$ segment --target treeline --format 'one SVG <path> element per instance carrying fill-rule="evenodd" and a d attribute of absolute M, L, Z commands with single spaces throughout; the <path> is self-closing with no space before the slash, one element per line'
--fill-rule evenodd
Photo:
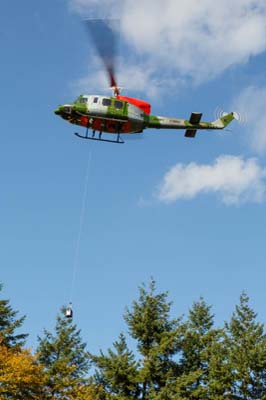
<path fill-rule="evenodd" d="M 28 349 L 24 348 L 27 335 L 19 333 L 23 327 L 24 317 L 18 319 L 8 300 L 0 300 L 0 399 L 49 400 L 55 399 L 66 400 L 198 400 L 266 400 L 266 335 L 264 325 L 258 322 L 256 314 L 249 305 L 249 299 L 246 293 L 242 293 L 229 322 L 220 327 L 215 326 L 211 307 L 201 298 L 192 305 L 186 317 L 173 318 L 167 292 L 157 293 L 155 283 L 152 279 L 148 287 L 142 285 L 139 289 L 139 296 L 125 312 L 124 318 L 128 328 L 128 334 L 136 341 L 136 351 L 129 350 L 126 336 L 122 333 L 111 348 L 96 355 L 89 352 L 79 330 L 72 320 L 66 318 L 63 307 L 56 320 L 54 334 L 45 330 L 38 340 L 38 348 L 34 354 Z"/>

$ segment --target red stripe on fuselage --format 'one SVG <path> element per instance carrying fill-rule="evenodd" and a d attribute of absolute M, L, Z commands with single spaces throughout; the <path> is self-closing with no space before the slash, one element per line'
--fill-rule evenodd
<path fill-rule="evenodd" d="M 117 96 L 117 98 L 121 100 L 126 101 L 131 104 L 134 105 L 143 111 L 147 114 L 150 114 L 151 110 L 151 106 L 150 103 L 147 102 L 139 99 L 132 98 L 125 96 Z"/>

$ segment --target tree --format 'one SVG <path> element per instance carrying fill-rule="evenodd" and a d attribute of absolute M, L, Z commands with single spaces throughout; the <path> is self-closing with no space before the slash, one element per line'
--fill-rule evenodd
<path fill-rule="evenodd" d="M 22 347 L 25 343 L 25 341 L 28 335 L 26 334 L 16 334 L 16 332 L 21 326 L 25 320 L 25 316 L 17 319 L 16 318 L 18 312 L 13 310 L 9 303 L 9 300 L 0 300 L 0 344 L 9 347 Z M 2 290 L 2 286 L 0 283 L 0 291 Z"/>
<path fill-rule="evenodd" d="M 81 339 L 80 332 L 75 324 L 73 324 L 72 320 L 65 317 L 65 308 L 62 308 L 60 313 L 57 317 L 54 335 L 45 329 L 43 338 L 38 337 L 39 343 L 37 351 L 39 363 L 44 366 L 47 377 L 46 381 L 47 397 L 50 399 L 73 399 L 78 397 L 78 393 L 83 393 L 83 397 L 88 395 L 90 399 L 90 393 L 87 376 L 89 364 L 88 355 L 85 349 L 86 345 Z"/>
<path fill-rule="evenodd" d="M 211 307 L 207 305 L 202 297 L 198 302 L 194 302 L 192 307 L 189 311 L 189 315 L 182 347 L 182 353 L 183 353 L 181 362 L 182 366 L 182 371 L 188 373 L 186 372 L 194 371 L 199 369 L 203 370 L 207 367 L 205 357 L 205 350 L 206 348 L 216 335 L 216 331 L 213 330 L 213 316 L 210 311 Z"/>
<path fill-rule="evenodd" d="M 30 354 L 30 351 L 26 350 L 17 350 L 1 345 L 0 348 L 0 399 L 29 400 L 42 400 L 44 395 L 44 387 L 45 375 L 42 367 L 36 364 L 36 358 Z"/>
<path fill-rule="evenodd" d="M 90 355 L 90 358 L 97 367 L 97 371 L 95 375 L 95 380 L 97 384 L 102 386 L 106 393 L 117 395 L 119 399 L 137 399 L 139 395 L 138 374 L 138 362 L 136 362 L 133 353 L 128 348 L 125 337 L 122 333 L 117 341 L 114 344 L 114 350 L 109 349 L 106 357 L 101 350 L 99 356 Z"/>
<path fill-rule="evenodd" d="M 102 393 L 96 393 L 94 400 L 231 400 L 266 400 L 266 336 L 263 326 L 256 322 L 256 315 L 248 304 L 248 298 L 246 294 L 242 294 L 238 305 L 231 319 L 230 323 L 221 328 L 214 327 L 214 317 L 211 311 L 211 307 L 201 298 L 193 304 L 189 312 L 187 321 L 170 318 L 171 304 L 168 300 L 168 292 L 156 293 L 154 280 L 147 289 L 143 284 L 139 289 L 139 297 L 126 312 L 124 316 L 131 337 L 136 340 L 137 348 L 136 355 L 129 349 L 124 335 L 120 335 L 119 340 L 114 343 L 114 349 L 109 349 L 105 355 L 101 350 L 100 355 L 89 355 L 96 370 L 92 378 L 94 384 L 102 389 Z"/>
<path fill-rule="evenodd" d="M 219 379 L 223 377 L 219 372 L 219 368 L 222 364 L 222 360 L 225 355 L 223 346 L 221 341 L 223 334 L 222 330 L 214 328 L 214 317 L 211 311 L 211 306 L 207 305 L 204 299 L 200 297 L 199 301 L 193 303 L 192 307 L 189 311 L 188 321 L 185 325 L 184 339 L 182 345 L 182 354 L 180 362 L 182 373 L 177 379 L 175 391 L 185 399 L 208 399 L 217 398 L 218 395 L 223 395 L 227 389 L 228 385 L 219 384 Z M 212 385 L 209 384 L 211 379 Z"/>
<path fill-rule="evenodd" d="M 207 384 L 208 386 L 208 398 L 211 400 L 228 400 L 227 395 L 230 391 L 232 384 L 233 379 L 231 367 L 229 363 L 229 353 L 228 348 L 226 343 L 224 330 L 221 330 L 218 336 L 216 341 L 208 348 L 207 354 L 209 358 L 209 364 Z"/>
<path fill-rule="evenodd" d="M 171 303 L 167 301 L 168 292 L 156 294 L 155 281 L 151 280 L 148 290 L 143 284 L 139 289 L 139 300 L 133 302 L 131 309 L 127 309 L 124 317 L 129 329 L 130 336 L 137 341 L 138 354 L 136 358 L 127 346 L 125 337 L 121 334 L 118 341 L 114 345 L 115 351 L 109 349 L 106 356 L 101 351 L 100 356 L 90 356 L 97 370 L 94 379 L 98 382 L 103 384 L 103 386 L 112 398 L 121 400 L 128 399 L 155 399 L 158 394 L 176 374 L 178 370 L 178 365 L 174 358 L 179 350 L 181 330 L 180 319 L 170 319 L 170 312 Z"/>
<path fill-rule="evenodd" d="M 170 311 L 172 303 L 168 301 L 168 292 L 156 293 L 156 288 L 155 281 L 151 279 L 148 291 L 143 284 L 139 289 L 139 300 L 132 303 L 132 310 L 126 309 L 125 319 L 131 335 L 137 342 L 137 348 L 142 358 L 139 373 L 139 378 L 141 383 L 141 395 L 142 399 L 153 397 L 164 387 L 166 386 L 171 379 L 179 373 L 177 364 L 174 358 L 180 350 L 182 331 L 181 319 L 170 319 Z"/>
<path fill-rule="evenodd" d="M 235 312 L 233 314 L 230 323 L 226 324 L 227 336 L 227 345 L 229 352 L 229 361 L 231 368 L 233 377 L 233 381 L 230 395 L 232 399 L 245 400 L 266 400 L 266 335 L 264 330 L 264 326 L 256 321 L 257 315 L 249 306 L 249 298 L 246 293 L 242 293 L 240 297 L 240 304 L 236 306 Z"/>

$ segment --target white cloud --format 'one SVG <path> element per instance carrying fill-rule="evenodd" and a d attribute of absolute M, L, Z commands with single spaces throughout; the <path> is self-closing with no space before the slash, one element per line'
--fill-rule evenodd
<path fill-rule="evenodd" d="M 149 66 L 153 65 L 154 71 L 147 76 L 148 80 L 157 74 L 161 76 L 164 69 L 173 73 L 177 76 L 185 77 L 191 79 L 195 82 L 203 82 L 220 74 L 230 66 L 246 62 L 249 58 L 266 50 L 266 0 L 221 0 L 217 2 L 210 0 L 185 0 L 181 1 L 171 0 L 144 0 L 140 1 L 132 0 L 103 0 L 99 2 L 95 0 L 69 0 L 74 8 L 84 15 L 88 16 L 99 17 L 115 16 L 121 18 L 121 31 L 129 45 L 133 47 L 136 54 L 148 60 Z M 145 72 L 146 66 L 142 65 Z"/>
<path fill-rule="evenodd" d="M 238 204 L 244 202 L 261 202 L 266 200 L 266 168 L 261 168 L 256 159 L 249 159 L 245 160 L 241 157 L 224 155 L 217 158 L 212 165 L 204 164 L 190 163 L 186 165 L 179 163 L 174 166 L 166 173 L 158 190 L 156 196 L 161 202 L 168 203 L 172 203 L 179 199 L 191 199 L 202 193 L 216 193 L 224 204 Z"/>
<path fill-rule="evenodd" d="M 240 123 L 242 119 L 242 121 L 247 125 L 242 127 L 246 132 L 247 139 L 253 150 L 259 153 L 262 153 L 266 151 L 266 115 L 265 111 L 266 105 L 266 87 L 262 87 L 260 88 L 251 86 L 242 91 L 238 97 L 235 101 L 233 106 L 235 110 L 239 111 L 240 117 Z"/>

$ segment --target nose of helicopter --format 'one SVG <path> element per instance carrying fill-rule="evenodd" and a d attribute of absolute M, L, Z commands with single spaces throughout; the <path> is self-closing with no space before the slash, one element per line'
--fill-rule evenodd
<path fill-rule="evenodd" d="M 54 111 L 54 112 L 56 115 L 60 115 L 62 110 L 62 106 L 57 107 Z"/>
<path fill-rule="evenodd" d="M 66 115 L 71 115 L 75 108 L 72 104 L 63 104 L 65 105 L 61 105 L 53 111 L 57 115 L 63 116 Z"/>

